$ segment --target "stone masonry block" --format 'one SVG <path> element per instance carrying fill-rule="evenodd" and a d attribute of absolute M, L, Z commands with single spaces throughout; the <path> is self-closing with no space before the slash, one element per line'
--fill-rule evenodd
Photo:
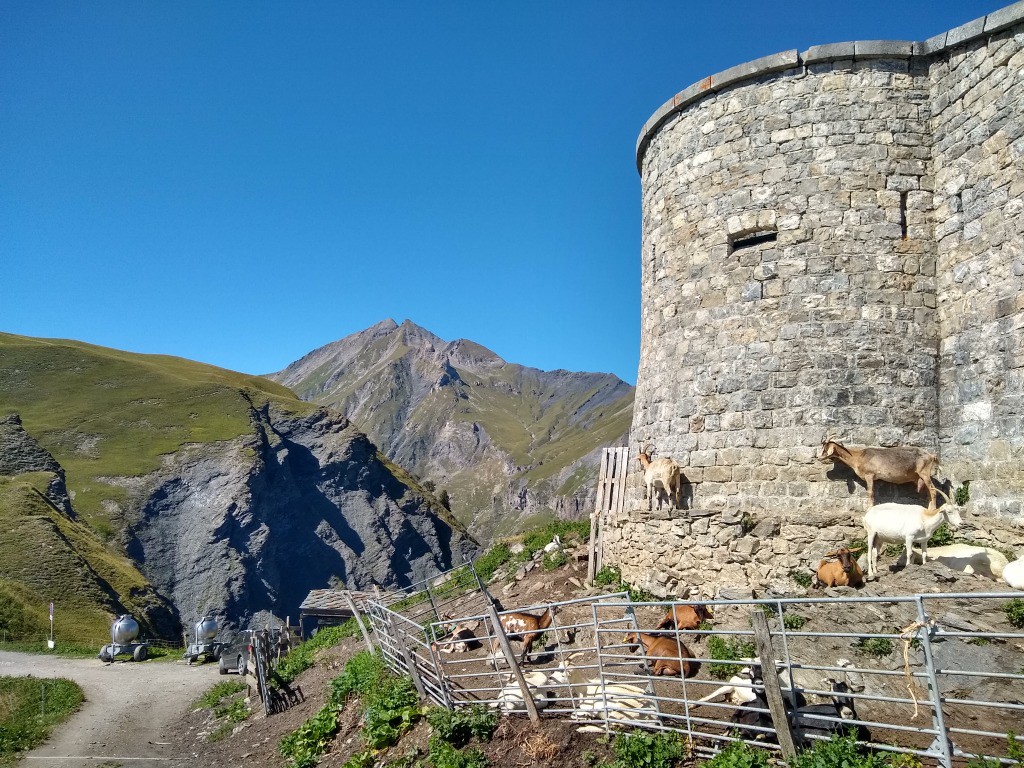
<path fill-rule="evenodd" d="M 879 58 L 909 58 L 913 51 L 913 42 L 909 41 L 881 40 L 873 40 L 869 41 L 855 41 L 855 60 Z"/>
<path fill-rule="evenodd" d="M 1024 22 L 1024 0 L 1019 1 L 990 13 L 985 17 L 983 30 L 986 35 L 990 35 L 1001 30 L 1019 23 Z"/>
<path fill-rule="evenodd" d="M 855 42 L 836 43 L 813 46 L 799 56 L 805 64 L 812 64 L 822 62 L 826 62 L 844 59 L 852 59 L 855 52 Z"/>

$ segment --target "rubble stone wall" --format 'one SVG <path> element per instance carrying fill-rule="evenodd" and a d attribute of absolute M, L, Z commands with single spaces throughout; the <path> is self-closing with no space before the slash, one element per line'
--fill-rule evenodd
<path fill-rule="evenodd" d="M 866 490 L 847 469 L 814 461 L 826 429 L 852 444 L 921 446 L 938 453 L 947 477 L 972 481 L 968 517 L 971 537 L 1009 548 L 1024 547 L 1023 472 L 1024 407 L 1024 174 L 1024 3 L 1019 3 L 925 42 L 875 41 L 836 44 L 777 54 L 716 74 L 676 95 L 646 123 L 637 147 L 642 182 L 642 346 L 631 440 L 679 460 L 686 478 L 684 510 L 647 508 L 639 471 L 633 472 L 625 513 L 606 530 L 606 551 L 626 579 L 662 595 L 704 583 L 765 586 L 815 561 L 834 544 L 861 536 Z M 919 500 L 912 486 L 879 484 L 877 500 Z"/>

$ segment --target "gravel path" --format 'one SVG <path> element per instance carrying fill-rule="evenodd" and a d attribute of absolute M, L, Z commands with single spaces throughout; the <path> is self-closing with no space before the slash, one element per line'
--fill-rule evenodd
<path fill-rule="evenodd" d="M 66 677 L 78 683 L 84 691 L 85 701 L 80 711 L 57 729 L 46 743 L 25 755 L 19 763 L 20 768 L 121 768 L 186 765 L 191 756 L 176 754 L 172 745 L 175 740 L 171 729 L 190 703 L 218 681 L 217 664 L 189 667 L 183 662 L 119 662 L 108 665 L 96 659 L 73 659 L 0 651 L 0 676 Z"/>

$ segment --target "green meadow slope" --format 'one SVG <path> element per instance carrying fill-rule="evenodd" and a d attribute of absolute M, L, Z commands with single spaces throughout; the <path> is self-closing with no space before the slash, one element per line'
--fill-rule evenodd
<path fill-rule="evenodd" d="M 340 579 L 353 586 L 402 585 L 445 569 L 475 551 L 475 543 L 442 505 L 399 468 L 390 463 L 343 416 L 298 399 L 289 389 L 271 381 L 169 356 L 134 354 L 77 342 L 0 334 L 0 523 L 5 531 L 0 549 L 0 630 L 32 634 L 49 623 L 45 612 L 51 599 L 58 604 L 58 615 L 82 642 L 103 641 L 111 614 L 130 610 L 151 633 L 173 638 L 200 615 L 210 613 L 236 627 L 267 613 L 295 616 L 305 593 Z"/>
<path fill-rule="evenodd" d="M 250 409 L 273 401 L 300 415 L 310 413 L 315 407 L 298 400 L 288 389 L 268 380 L 170 356 L 129 353 L 75 341 L 36 339 L 0 333 L 0 415 L 19 413 L 27 431 L 52 454 L 64 469 L 76 512 L 101 535 L 110 536 L 120 527 L 127 491 L 123 483 L 110 483 L 111 478 L 143 475 L 160 467 L 161 457 L 175 452 L 187 444 L 231 440 L 251 430 Z"/>

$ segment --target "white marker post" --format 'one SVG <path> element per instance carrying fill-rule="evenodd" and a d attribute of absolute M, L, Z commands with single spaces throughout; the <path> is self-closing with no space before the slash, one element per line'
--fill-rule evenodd
<path fill-rule="evenodd" d="M 52 650 L 55 648 L 55 643 L 53 637 L 54 606 L 53 602 L 49 602 L 49 607 L 50 636 L 47 644 L 49 649 Z"/>

